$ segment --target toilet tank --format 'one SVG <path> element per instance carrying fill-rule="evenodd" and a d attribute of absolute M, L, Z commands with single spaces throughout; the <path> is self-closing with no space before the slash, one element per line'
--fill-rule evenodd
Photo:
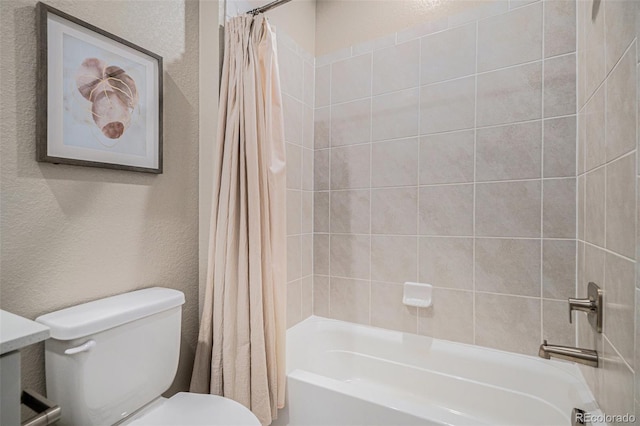
<path fill-rule="evenodd" d="M 181 328 L 181 307 L 185 300 L 182 292 L 171 289 L 156 287 L 131 292 L 86 303 L 41 316 L 35 320 L 50 327 L 52 336 L 45 344 L 46 384 L 48 398 L 60 405 L 62 412 L 61 425 L 112 425 L 160 396 L 172 383 L 178 366 Z"/>

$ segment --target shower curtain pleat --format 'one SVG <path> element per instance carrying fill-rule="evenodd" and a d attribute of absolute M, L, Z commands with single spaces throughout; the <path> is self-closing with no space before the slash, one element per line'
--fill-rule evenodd
<path fill-rule="evenodd" d="M 277 409 L 284 405 L 285 374 L 286 290 L 286 180 L 284 131 L 275 34 L 264 17 L 237 16 L 228 21 L 225 30 L 225 50 L 220 93 L 218 142 L 215 160 L 215 176 L 209 248 L 209 259 L 204 302 L 191 386 L 192 392 L 217 394 L 234 399 L 252 410 L 264 426 L 277 417 Z"/>

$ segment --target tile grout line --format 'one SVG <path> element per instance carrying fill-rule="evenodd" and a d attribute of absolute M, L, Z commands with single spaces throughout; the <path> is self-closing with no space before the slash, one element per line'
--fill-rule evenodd
<path fill-rule="evenodd" d="M 372 177 L 373 173 L 372 166 L 373 146 L 371 142 L 373 137 L 373 58 L 373 51 L 370 54 L 370 76 L 369 99 L 369 134 L 368 138 L 369 152 L 369 181 L 368 185 L 369 199 L 369 260 L 368 264 L 369 268 L 369 278 L 368 282 L 369 294 L 369 310 L 368 324 L 371 325 L 372 321 Z"/>
<path fill-rule="evenodd" d="M 421 282 L 420 275 L 420 239 L 419 235 L 420 219 L 420 179 L 422 167 L 421 154 L 421 141 L 419 137 L 417 141 L 418 151 L 418 163 L 416 180 L 418 184 L 416 191 L 416 272 L 416 282 Z M 423 42 L 422 38 L 418 38 L 418 83 L 420 87 L 422 80 L 422 46 Z M 422 115 L 420 112 L 422 101 L 422 90 L 419 88 L 418 95 L 418 134 L 420 134 L 422 130 Z M 416 313 L 415 330 L 416 334 L 419 334 L 420 326 L 420 318 L 421 308 L 416 307 Z"/>
<path fill-rule="evenodd" d="M 540 290 L 540 323 L 539 327 L 540 333 L 540 340 L 544 339 L 544 311 L 543 307 L 544 283 L 544 198 L 544 180 L 540 179 L 540 235 L 541 239 L 540 244 L 540 265 L 539 270 L 540 276 L 539 280 Z M 541 116 L 543 121 L 545 117 L 545 110 L 544 106 L 546 81 L 545 80 L 545 64 L 547 59 L 545 57 L 545 18 L 546 0 L 541 3 L 542 12 L 541 43 L 541 55 L 543 59 L 541 66 Z M 541 155 L 540 176 L 544 177 L 544 120 L 541 124 Z"/>
<path fill-rule="evenodd" d="M 575 216 L 576 224 L 575 236 L 576 246 L 574 255 L 575 257 L 573 297 L 578 297 L 579 275 L 581 261 L 580 260 L 580 210 L 581 212 L 580 201 L 585 197 L 580 195 L 580 181 L 578 177 L 578 173 L 580 169 L 580 124 L 582 120 L 580 118 L 580 102 L 583 100 L 578 98 L 581 92 L 579 85 L 580 81 L 579 66 L 581 63 L 580 56 L 580 52 L 578 48 L 578 42 L 580 35 L 580 24 L 579 13 L 580 7 L 577 0 L 576 0 L 574 17 L 575 27 L 576 53 L 575 70 L 575 87 L 576 109 L 575 132 L 575 139 L 574 143 L 575 149 L 575 162 L 574 173 L 576 177 L 576 212 Z M 576 347 L 579 343 L 578 326 L 577 321 L 574 327 L 573 337 Z M 581 223 L 584 227 L 584 216 Z M 587 186 L 583 184 L 583 190 Z"/>
<path fill-rule="evenodd" d="M 328 256 L 328 271 L 329 275 L 328 286 L 328 314 L 331 319 L 332 317 L 332 310 L 331 295 L 332 291 L 331 274 L 332 273 L 331 266 L 331 252 L 332 246 L 331 242 L 332 238 L 331 231 L 331 200 L 332 178 L 331 168 L 333 142 L 332 131 L 333 122 L 332 121 L 333 116 L 332 95 L 331 97 L 332 89 L 332 64 L 328 64 L 329 76 L 329 132 L 328 137 L 329 141 L 328 166 L 329 183 L 328 188 L 329 192 L 328 197 L 328 227 L 329 231 Z"/>
<path fill-rule="evenodd" d="M 476 321 L 477 317 L 476 302 L 476 236 L 477 232 L 476 227 L 477 199 L 477 134 L 478 130 L 477 125 L 478 95 L 478 49 L 479 25 L 476 20 L 475 27 L 475 60 L 474 69 L 475 73 L 474 88 L 474 134 L 473 163 L 473 201 L 472 232 L 473 236 L 472 243 L 472 306 L 472 343 L 476 345 Z"/>
<path fill-rule="evenodd" d="M 302 190 L 304 187 L 304 166 L 303 168 L 305 154 L 304 141 L 304 129 L 305 125 L 304 120 L 304 102 L 302 102 L 303 107 L 302 118 L 300 125 L 301 144 L 300 167 L 300 201 L 299 210 L 300 228 L 301 234 L 299 238 L 299 244 L 300 252 L 299 256 L 300 260 L 300 274 L 301 276 L 299 284 L 300 293 L 299 308 L 300 313 L 297 322 L 302 321 L 303 293 L 303 261 L 304 257 L 303 238 L 303 231 L 302 227 L 303 219 L 303 201 Z M 305 81 L 304 74 L 304 60 L 302 60 L 302 96 L 304 99 L 304 85 Z M 298 58 L 303 59 L 297 54 L 297 49 L 295 53 Z"/>

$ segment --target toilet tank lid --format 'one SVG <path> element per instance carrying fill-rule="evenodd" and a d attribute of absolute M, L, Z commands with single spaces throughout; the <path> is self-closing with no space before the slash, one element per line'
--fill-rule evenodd
<path fill-rule="evenodd" d="M 184 294 L 180 291 L 172 289 L 159 287 L 153 287 L 117 295 L 70 307 L 38 317 L 36 321 L 50 327 L 50 336 L 55 339 L 62 340 L 70 340 L 84 337 L 182 305 L 185 301 Z"/>

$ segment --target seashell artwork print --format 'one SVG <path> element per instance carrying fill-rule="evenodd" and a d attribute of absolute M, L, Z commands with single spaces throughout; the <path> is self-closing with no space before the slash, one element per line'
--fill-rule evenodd
<path fill-rule="evenodd" d="M 96 58 L 86 58 L 79 67 L 75 79 L 77 88 L 81 95 L 91 103 L 90 113 L 96 126 L 100 129 L 104 136 L 110 139 L 118 139 L 125 133 L 131 122 L 132 115 L 138 104 L 139 99 L 135 81 L 119 66 L 106 64 L 103 60 Z"/>

